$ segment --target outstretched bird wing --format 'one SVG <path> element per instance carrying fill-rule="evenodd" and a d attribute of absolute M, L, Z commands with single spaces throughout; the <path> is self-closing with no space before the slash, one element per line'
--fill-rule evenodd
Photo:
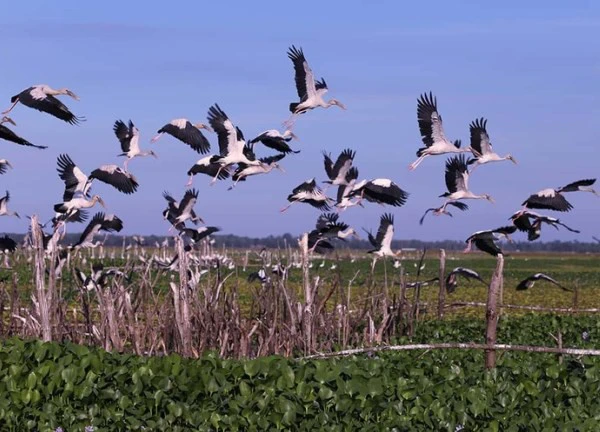
<path fill-rule="evenodd" d="M 444 132 L 442 124 L 442 119 L 437 110 L 437 101 L 430 91 L 429 95 L 426 93 L 422 94 L 418 100 L 417 107 L 417 118 L 422 140 L 426 147 L 430 147 L 435 142 L 447 141 Z"/>

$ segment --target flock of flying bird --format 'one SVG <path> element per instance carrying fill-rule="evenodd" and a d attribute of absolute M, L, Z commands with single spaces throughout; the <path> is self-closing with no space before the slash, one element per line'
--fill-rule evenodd
<path fill-rule="evenodd" d="M 324 78 L 316 79 L 301 49 L 293 46 L 287 51 L 295 72 L 295 82 L 299 100 L 288 105 L 292 116 L 283 123 L 286 131 L 268 130 L 247 141 L 243 134 L 217 103 L 208 109 L 208 124 L 191 122 L 186 119 L 175 119 L 161 127 L 151 142 L 156 142 L 165 134 L 170 135 L 203 156 L 188 171 L 189 180 L 187 186 L 191 186 L 195 175 L 202 174 L 212 177 L 211 184 L 231 178 L 233 182 L 229 189 L 255 175 L 266 174 L 275 169 L 284 171 L 280 163 L 286 156 L 300 152 L 292 148 L 291 141 L 297 138 L 292 129 L 299 116 L 318 107 L 327 108 L 334 106 L 346 109 L 337 99 L 324 100 L 328 88 Z M 365 201 L 396 207 L 404 206 L 410 194 L 388 178 L 359 179 L 359 172 L 354 163 L 356 152 L 347 148 L 335 159 L 328 153 L 323 153 L 327 187 L 323 190 L 312 177 L 292 190 L 287 199 L 289 204 L 280 211 L 285 212 L 293 203 L 305 203 L 323 212 L 318 218 L 315 229 L 308 233 L 308 247 L 313 253 L 325 253 L 334 249 L 335 241 L 358 235 L 354 229 L 340 220 L 340 212 L 354 206 L 363 206 Z M 499 156 L 492 147 L 485 118 L 479 118 L 470 123 L 470 145 L 462 148 L 460 140 L 452 141 L 446 137 L 435 97 L 431 92 L 420 95 L 417 101 L 417 119 L 423 146 L 417 150 L 417 158 L 408 168 L 414 171 L 428 156 L 453 155 L 445 163 L 446 192 L 439 196 L 445 199 L 440 206 L 427 209 L 420 221 L 421 225 L 428 214 L 452 216 L 449 207 L 464 211 L 469 210 L 465 200 L 482 199 L 494 202 L 490 194 L 476 194 L 470 190 L 469 180 L 477 166 L 507 160 L 517 163 L 513 155 Z M 139 185 L 128 165 L 133 158 L 158 155 L 153 151 L 140 148 L 140 133 L 132 121 L 116 120 L 113 129 L 122 151 L 118 156 L 125 158 L 123 166 L 112 164 L 101 165 L 88 175 L 77 166 L 68 154 L 58 155 L 57 172 L 65 186 L 62 201 L 54 206 L 53 233 L 44 235 L 47 248 L 55 247 L 68 222 L 82 222 L 88 219 L 87 210 L 104 202 L 100 195 L 89 195 L 93 180 L 107 184 L 124 194 L 135 193 Z M 533 194 L 522 203 L 523 207 L 510 217 L 511 225 L 473 233 L 466 241 L 468 251 L 472 245 L 494 256 L 503 253 L 496 242 L 499 237 L 507 238 L 518 230 L 526 233 L 529 240 L 539 239 L 543 224 L 576 232 L 556 218 L 537 213 L 533 209 L 569 212 L 572 208 L 563 193 L 578 191 L 597 192 L 592 189 L 595 179 L 578 180 L 558 189 L 546 189 Z M 79 125 L 85 118 L 76 116 L 55 96 L 66 95 L 78 100 L 78 96 L 69 89 L 54 89 L 46 85 L 37 85 L 26 89 L 11 98 L 11 107 L 4 112 L 0 124 L 0 138 L 22 146 L 46 149 L 19 136 L 4 124 L 17 124 L 7 115 L 18 103 L 51 115 L 72 125 Z M 180 201 L 167 192 L 163 193 L 167 206 L 162 215 L 180 235 L 188 240 L 188 248 L 220 229 L 214 226 L 196 226 L 205 222 L 193 211 L 199 194 L 197 189 L 187 189 Z M 377 257 L 395 257 L 400 253 L 392 251 L 392 240 L 394 236 L 394 215 L 387 212 L 381 216 L 377 233 L 366 232 L 373 249 L 368 252 Z M 124 224 L 117 216 L 96 213 L 73 248 L 94 246 L 94 236 L 100 232 L 120 232 Z M 217 133 L 219 154 L 210 154 L 211 143 L 201 131 Z M 0 215 L 19 215 L 7 209 L 10 196 L 8 192 L 0 201 Z M 0 240 L 0 249 L 11 251 L 17 247 L 14 242 L 6 236 Z M 276 153 L 259 159 L 255 154 L 259 144 Z M 11 165 L 6 159 L 0 159 L 0 174 L 4 174 Z M 326 196 L 327 188 L 337 186 L 336 200 Z"/>

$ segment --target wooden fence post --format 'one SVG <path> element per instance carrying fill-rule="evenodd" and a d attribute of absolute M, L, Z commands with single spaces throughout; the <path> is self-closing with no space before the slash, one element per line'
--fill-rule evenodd
<path fill-rule="evenodd" d="M 39 224 L 37 215 L 32 215 L 31 220 L 32 243 L 34 250 L 34 256 L 35 266 L 34 270 L 36 290 L 36 300 L 42 333 L 43 341 L 48 342 L 52 340 L 52 327 L 51 323 L 52 301 L 52 297 L 53 293 L 50 284 L 46 288 L 45 279 L 46 264 L 45 261 L 45 249 L 43 243 L 43 234 Z M 54 262 L 51 262 L 51 274 L 54 270 Z"/>
<path fill-rule="evenodd" d="M 440 249 L 439 282 L 438 305 L 438 319 L 442 319 L 444 315 L 445 303 L 446 290 L 445 281 L 445 266 L 446 254 L 444 249 Z"/>
<path fill-rule="evenodd" d="M 502 254 L 497 255 L 497 265 L 488 290 L 488 295 L 486 307 L 486 336 L 485 334 L 486 345 L 490 346 L 496 344 L 497 335 L 498 313 L 498 304 L 499 294 L 501 293 L 503 284 L 503 272 L 504 258 Z M 487 349 L 485 352 L 485 365 L 486 369 L 491 369 L 495 367 L 496 361 L 496 351 L 493 349 Z"/>

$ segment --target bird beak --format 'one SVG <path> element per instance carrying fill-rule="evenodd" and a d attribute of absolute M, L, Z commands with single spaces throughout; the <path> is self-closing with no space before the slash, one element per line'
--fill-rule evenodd
<path fill-rule="evenodd" d="M 356 239 L 359 240 L 361 239 L 360 235 L 356 232 L 353 232 L 352 236 Z"/>
<path fill-rule="evenodd" d="M 347 110 L 346 106 L 340 102 L 337 102 L 337 104 L 341 109 L 346 110 Z"/>
<path fill-rule="evenodd" d="M 515 164 L 519 164 L 518 163 L 515 158 L 511 157 L 511 161 Z"/>
<path fill-rule="evenodd" d="M 276 168 L 279 170 L 283 173 L 287 173 L 286 172 L 278 163 L 276 166 Z"/>
<path fill-rule="evenodd" d="M 4 121 L 2 122 L 7 122 L 13 124 L 11 125 L 17 126 L 17 124 L 9 117 L 5 116 L 2 120 Z"/>
<path fill-rule="evenodd" d="M 75 100 L 79 101 L 80 99 L 75 93 L 69 90 L 66 91 L 67 95 L 68 95 L 75 99 Z"/>
<path fill-rule="evenodd" d="M 102 198 L 98 197 L 98 201 L 102 206 L 102 207 L 106 208 L 105 202 L 104 202 Z"/>
<path fill-rule="evenodd" d="M 290 134 L 291 138 L 295 140 L 300 141 L 298 137 L 292 132 L 290 130 Z"/>
<path fill-rule="evenodd" d="M 21 218 L 19 214 L 16 212 L 15 211 L 14 216 L 15 216 L 20 219 Z"/>
<path fill-rule="evenodd" d="M 157 160 L 158 159 L 158 155 L 154 152 L 151 153 L 153 157 L 154 156 Z"/>
<path fill-rule="evenodd" d="M 209 126 L 203 123 L 198 123 L 193 125 L 199 129 L 204 129 L 210 132 L 213 132 L 213 129 Z"/>
<path fill-rule="evenodd" d="M 13 167 L 9 161 L 7 160 L 5 160 L 6 165 L 10 167 L 10 168 L 14 168 Z"/>
<path fill-rule="evenodd" d="M 488 201 L 489 201 L 493 204 L 495 204 L 495 200 L 491 197 L 488 197 Z"/>

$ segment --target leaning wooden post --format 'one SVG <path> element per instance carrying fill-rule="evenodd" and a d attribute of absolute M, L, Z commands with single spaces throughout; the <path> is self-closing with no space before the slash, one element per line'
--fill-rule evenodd
<path fill-rule="evenodd" d="M 486 309 L 486 345 L 490 346 L 496 344 L 497 335 L 498 313 L 499 309 L 498 304 L 499 295 L 502 289 L 503 283 L 503 272 L 504 258 L 502 254 L 497 255 L 497 265 L 488 290 L 488 295 Z M 496 351 L 492 349 L 487 349 L 485 352 L 485 365 L 486 369 L 491 369 L 495 367 L 496 361 Z"/>
<path fill-rule="evenodd" d="M 46 265 L 45 260 L 45 249 L 43 243 L 43 234 L 39 224 L 37 215 L 32 215 L 31 220 L 32 243 L 34 250 L 34 258 L 35 264 L 34 268 L 36 291 L 36 300 L 42 333 L 42 338 L 46 343 L 52 340 L 51 316 L 50 316 L 52 301 L 52 292 L 46 289 L 45 278 Z"/>
<path fill-rule="evenodd" d="M 444 315 L 445 303 L 446 290 L 445 281 L 445 266 L 446 254 L 444 249 L 440 249 L 440 253 L 439 280 L 438 307 L 438 311 L 437 313 L 438 319 L 442 319 Z"/>

